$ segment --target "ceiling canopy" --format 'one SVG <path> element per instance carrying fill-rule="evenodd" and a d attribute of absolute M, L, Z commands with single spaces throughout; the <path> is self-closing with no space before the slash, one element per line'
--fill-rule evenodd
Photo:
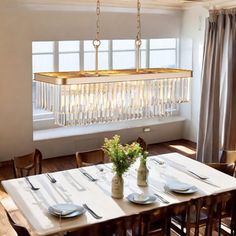
<path fill-rule="evenodd" d="M 235 0 L 142 0 L 142 9 L 183 9 L 191 7 L 195 5 L 201 5 L 207 8 L 216 7 L 214 8 L 231 7 L 236 6 Z M 94 8 L 96 4 L 96 0 L 37 0 L 4 0 L 0 2 L 0 6 L 17 7 L 41 7 L 39 8 L 48 7 L 59 7 L 64 8 L 69 10 L 70 8 L 75 10 L 81 8 L 81 7 Z M 119 8 L 136 9 L 136 0 L 102 0 L 100 4 L 104 7 L 113 8 Z"/>

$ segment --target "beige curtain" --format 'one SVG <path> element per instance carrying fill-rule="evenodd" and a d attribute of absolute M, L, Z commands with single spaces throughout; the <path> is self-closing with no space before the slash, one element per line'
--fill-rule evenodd
<path fill-rule="evenodd" d="M 231 9 L 229 10 L 211 11 L 206 23 L 203 66 L 202 73 L 202 87 L 201 102 L 200 117 L 197 152 L 197 159 L 202 162 L 218 162 L 220 159 L 222 149 L 232 150 L 236 150 L 236 9 Z"/>

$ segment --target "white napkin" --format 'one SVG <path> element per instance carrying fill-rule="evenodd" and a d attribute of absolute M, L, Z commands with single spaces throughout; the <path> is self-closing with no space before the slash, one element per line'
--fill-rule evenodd
<path fill-rule="evenodd" d="M 140 202 L 144 202 L 148 200 L 149 198 L 149 196 L 143 193 L 139 194 L 140 193 L 134 193 L 133 196 L 134 201 Z"/>
<path fill-rule="evenodd" d="M 177 180 L 169 180 L 166 185 L 170 190 L 185 191 L 186 191 L 192 188 L 194 186 L 187 183 L 181 182 Z"/>

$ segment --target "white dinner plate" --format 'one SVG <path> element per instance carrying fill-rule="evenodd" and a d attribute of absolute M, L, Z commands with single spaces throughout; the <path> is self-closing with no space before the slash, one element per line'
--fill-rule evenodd
<path fill-rule="evenodd" d="M 198 191 L 198 188 L 196 186 L 192 186 L 189 188 L 185 190 L 181 189 L 171 189 L 170 187 L 166 185 L 165 188 L 165 190 L 170 191 L 177 193 L 184 194 L 190 194 L 194 193 Z"/>
<path fill-rule="evenodd" d="M 66 203 L 62 203 L 64 204 L 58 204 L 51 206 L 49 206 L 48 211 L 51 214 L 55 216 L 57 216 L 63 218 L 69 218 L 81 215 L 82 214 L 85 212 L 85 209 L 81 206 L 74 204 Z"/>
<path fill-rule="evenodd" d="M 137 193 L 131 193 L 133 194 L 129 194 L 127 197 L 127 199 L 131 202 L 138 204 L 142 204 L 144 205 L 154 203 L 156 200 L 156 196 L 152 195 L 145 195 Z"/>

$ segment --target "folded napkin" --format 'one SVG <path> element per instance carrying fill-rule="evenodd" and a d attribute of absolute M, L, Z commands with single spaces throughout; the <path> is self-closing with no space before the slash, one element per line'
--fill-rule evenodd
<path fill-rule="evenodd" d="M 79 208 L 79 206 L 72 204 L 57 204 L 49 207 L 49 211 L 57 215 L 65 216 L 70 214 L 78 210 Z"/>
<path fill-rule="evenodd" d="M 179 191 L 186 191 L 192 188 L 194 186 L 187 183 L 181 182 L 177 180 L 169 180 L 166 184 L 167 187 L 171 190 L 176 191 L 174 190 Z"/>
<path fill-rule="evenodd" d="M 140 193 L 134 193 L 133 196 L 134 201 L 139 202 L 144 202 L 148 200 L 149 198 L 149 196 L 143 193 L 139 194 Z"/>

